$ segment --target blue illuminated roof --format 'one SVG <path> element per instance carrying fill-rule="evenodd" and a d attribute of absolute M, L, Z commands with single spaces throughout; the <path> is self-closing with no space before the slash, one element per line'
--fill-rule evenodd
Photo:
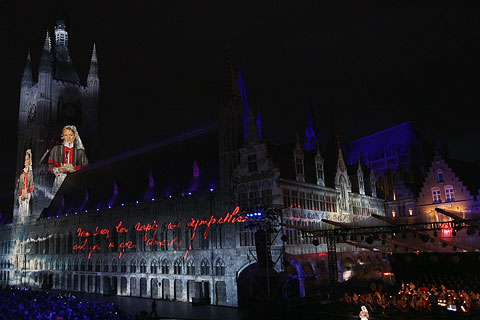
<path fill-rule="evenodd" d="M 406 122 L 390 128 L 370 135 L 353 141 L 347 144 L 346 148 L 347 158 L 346 160 L 349 165 L 357 163 L 359 157 L 363 155 L 366 161 L 376 159 L 383 156 L 385 152 L 390 155 L 394 154 L 397 151 L 401 153 L 409 151 L 411 147 L 418 144 L 417 137 L 410 121 Z"/>

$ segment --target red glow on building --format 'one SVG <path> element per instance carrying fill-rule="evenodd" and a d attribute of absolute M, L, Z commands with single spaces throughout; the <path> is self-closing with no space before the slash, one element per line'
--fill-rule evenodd
<path fill-rule="evenodd" d="M 441 231 L 441 237 L 450 237 L 452 236 L 453 228 L 442 228 Z"/>

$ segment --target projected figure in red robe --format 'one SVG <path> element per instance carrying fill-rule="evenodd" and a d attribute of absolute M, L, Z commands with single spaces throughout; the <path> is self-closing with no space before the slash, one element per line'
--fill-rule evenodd
<path fill-rule="evenodd" d="M 62 133 L 63 144 L 53 147 L 50 153 L 48 162 L 50 171 L 55 175 L 55 180 L 53 186 L 53 191 L 56 192 L 60 187 L 67 175 L 68 174 L 79 170 L 88 165 L 88 160 L 86 156 L 84 147 L 81 140 L 76 127 L 72 125 L 68 125 L 63 128 Z"/>
<path fill-rule="evenodd" d="M 19 177 L 18 182 L 18 194 L 19 208 L 18 215 L 22 221 L 29 215 L 30 211 L 30 205 L 32 197 L 32 193 L 34 188 L 33 175 L 32 165 L 31 164 L 32 154 L 30 149 L 27 149 L 25 156 L 24 167 Z"/>

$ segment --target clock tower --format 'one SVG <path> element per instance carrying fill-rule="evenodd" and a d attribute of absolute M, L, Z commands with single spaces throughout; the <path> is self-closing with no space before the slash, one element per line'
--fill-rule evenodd
<path fill-rule="evenodd" d="M 17 170 L 13 223 L 22 223 L 28 219 L 37 218 L 43 209 L 48 206 L 56 191 L 52 188 L 54 177 L 48 169 L 48 163 L 49 153 L 55 145 L 61 143 L 61 133 L 63 126 L 72 125 L 76 127 L 85 147 L 87 156 L 94 157 L 95 147 L 92 143 L 97 136 L 99 83 L 96 48 L 94 43 L 88 77 L 83 85 L 80 80 L 68 49 L 69 39 L 65 14 L 62 9 L 54 27 L 53 39 L 47 30 L 39 67 L 36 83 L 33 76 L 30 51 L 27 55 L 24 72 L 21 83 L 18 127 Z M 28 210 L 19 210 L 21 190 L 18 185 L 25 185 L 19 179 L 25 169 L 26 150 L 30 150 L 31 170 L 29 176 L 31 188 L 31 198 Z"/>

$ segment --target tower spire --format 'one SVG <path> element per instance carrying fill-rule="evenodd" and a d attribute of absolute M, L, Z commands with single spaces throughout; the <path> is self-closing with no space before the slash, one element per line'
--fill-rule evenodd
<path fill-rule="evenodd" d="M 42 54 L 40 63 L 39 72 L 51 73 L 52 69 L 51 48 L 51 41 L 50 36 L 48 30 L 47 31 Z"/>
<path fill-rule="evenodd" d="M 30 50 L 29 48 L 25 64 L 25 67 L 24 72 L 22 78 L 22 85 L 29 86 L 31 86 L 33 81 L 33 78 L 31 64 Z"/>
<path fill-rule="evenodd" d="M 243 107 L 243 120 L 244 138 L 246 139 L 248 135 L 248 129 L 250 118 L 249 113 L 250 115 L 250 107 L 248 102 L 248 98 L 246 90 L 246 87 L 243 75 L 243 71 L 240 65 L 239 64 L 238 71 L 238 87 L 240 92 L 240 96 L 242 101 Z"/>
<path fill-rule="evenodd" d="M 316 148 L 317 140 L 317 135 L 314 120 L 313 110 L 310 93 L 308 93 L 307 96 L 307 125 L 305 129 L 305 139 L 306 137 L 305 145 L 305 149 L 308 150 L 313 150 Z"/>
<path fill-rule="evenodd" d="M 96 46 L 94 42 L 93 46 L 93 50 L 92 53 L 90 66 L 88 76 L 87 81 L 91 81 L 92 78 L 98 78 L 98 63 L 96 51 Z"/>

